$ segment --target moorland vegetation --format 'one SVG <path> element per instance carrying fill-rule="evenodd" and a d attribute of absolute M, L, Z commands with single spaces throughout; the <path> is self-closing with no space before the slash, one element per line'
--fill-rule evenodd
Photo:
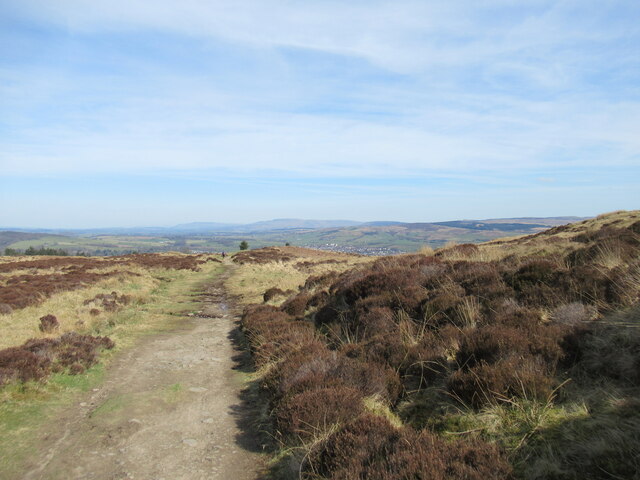
<path fill-rule="evenodd" d="M 229 294 L 246 307 L 240 324 L 256 370 L 248 394 L 257 413 L 254 429 L 263 432 L 272 457 L 271 474 L 276 478 L 333 479 L 574 479 L 637 478 L 640 466 L 640 212 L 618 212 L 531 235 L 479 244 L 450 245 L 437 251 L 427 247 L 419 253 L 377 259 L 287 246 L 238 251 L 226 285 Z M 192 292 L 223 268 L 215 256 L 171 253 L 94 258 L 72 256 L 4 257 L 0 264 L 0 451 L 17 466 L 43 416 L 41 407 L 96 374 L 102 361 L 143 333 L 165 329 L 198 299 Z"/>
<path fill-rule="evenodd" d="M 145 254 L 105 258 L 93 258 L 66 256 L 28 256 L 0 258 L 0 458 L 0 478 L 21 478 L 21 463 L 33 450 L 40 429 L 56 410 L 71 401 L 76 394 L 99 382 L 105 365 L 117 351 L 133 346 L 141 335 L 170 329 L 179 321 L 181 312 L 195 309 L 198 299 L 194 292 L 221 271 L 220 262 L 215 256 L 201 255 Z"/>
<path fill-rule="evenodd" d="M 274 282 L 264 292 L 262 303 L 247 306 L 241 322 L 258 371 L 255 387 L 267 400 L 259 425 L 274 441 L 273 473 L 281 478 L 382 479 L 414 478 L 447 479 L 525 478 L 530 479 L 636 478 L 640 469 L 640 212 L 616 212 L 571 225 L 557 227 L 535 235 L 477 245 L 459 245 L 422 253 L 383 258 L 344 269 L 309 276 L 293 295 L 287 292 L 293 285 Z M 234 258 L 246 271 L 299 262 L 285 248 L 242 253 Z"/>

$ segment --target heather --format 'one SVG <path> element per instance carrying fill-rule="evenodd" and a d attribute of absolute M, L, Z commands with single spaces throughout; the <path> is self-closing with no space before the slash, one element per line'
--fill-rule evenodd
<path fill-rule="evenodd" d="M 247 307 L 242 321 L 257 365 L 263 373 L 261 384 L 269 403 L 269 427 L 284 449 L 292 447 L 294 462 L 304 478 L 606 478 L 627 478 L 637 465 L 637 455 L 612 453 L 637 451 L 638 400 L 640 260 L 637 212 L 613 215 L 519 239 L 482 245 L 458 245 L 430 253 L 383 258 L 342 272 L 311 278 L 278 306 L 262 305 Z M 370 412 L 373 398 L 384 414 Z"/>

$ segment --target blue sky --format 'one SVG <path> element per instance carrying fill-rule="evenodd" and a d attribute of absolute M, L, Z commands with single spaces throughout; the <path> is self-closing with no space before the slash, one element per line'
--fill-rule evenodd
<path fill-rule="evenodd" d="M 166 225 L 195 221 L 246 222 L 280 217 L 418 221 L 525 216 L 593 215 L 614 209 L 640 209 L 640 1 L 506 1 L 248 1 L 0 0 L 0 226 L 76 227 Z"/>

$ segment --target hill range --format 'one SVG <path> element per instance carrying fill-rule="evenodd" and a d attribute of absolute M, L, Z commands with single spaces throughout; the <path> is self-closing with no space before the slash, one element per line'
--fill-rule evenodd
<path fill-rule="evenodd" d="M 502 237 L 537 233 L 551 227 L 562 225 L 581 220 L 581 217 L 554 217 L 544 218 L 519 218 L 445 221 L 441 222 L 409 223 L 392 221 L 360 222 L 341 220 L 278 219 L 247 224 L 232 224 L 209 222 L 197 222 L 182 224 L 171 227 L 152 227 L 80 229 L 2 228 L 0 232 L 0 249 L 10 248 L 24 251 L 28 247 L 65 249 L 70 253 L 83 252 L 94 255 L 107 255 L 140 252 L 184 251 L 205 252 L 228 250 L 235 251 L 240 241 L 246 240 L 252 248 L 289 243 L 293 245 L 328 250 L 366 254 L 383 255 L 416 251 L 425 246 L 437 248 L 449 242 L 466 243 L 478 243 Z"/>

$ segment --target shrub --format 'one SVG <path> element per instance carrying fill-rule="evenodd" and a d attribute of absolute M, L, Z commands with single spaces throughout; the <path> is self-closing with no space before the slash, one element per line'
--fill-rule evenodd
<path fill-rule="evenodd" d="M 339 317 L 340 312 L 341 311 L 331 304 L 327 304 L 321 308 L 315 313 L 313 317 L 316 327 L 321 327 L 321 326 L 330 324 L 337 321 Z"/>
<path fill-rule="evenodd" d="M 532 306 L 554 306 L 562 303 L 565 299 L 563 290 L 557 288 L 561 277 L 564 273 L 560 271 L 555 263 L 549 260 L 538 259 L 528 261 L 523 265 L 514 273 L 506 275 L 506 282 L 515 290 L 517 299 L 527 305 Z"/>
<path fill-rule="evenodd" d="M 287 320 L 281 320 L 270 322 L 269 329 L 259 336 L 251 336 L 250 339 L 254 353 L 254 360 L 258 368 L 272 362 L 276 362 L 285 357 L 289 353 L 302 347 L 307 347 L 318 342 L 318 336 L 311 324 L 305 323 L 297 323 Z"/>
<path fill-rule="evenodd" d="M 370 338 L 378 335 L 392 332 L 398 329 L 394 319 L 394 313 L 392 309 L 388 307 L 375 307 L 357 316 L 350 326 L 352 331 L 356 331 L 365 338 Z"/>
<path fill-rule="evenodd" d="M 325 274 L 315 275 L 309 276 L 305 282 L 303 289 L 309 290 L 320 287 L 320 288 L 329 286 L 338 278 L 339 274 L 335 271 L 331 271 Z"/>
<path fill-rule="evenodd" d="M 591 324 L 575 330 L 572 335 L 565 338 L 564 348 L 570 352 L 576 368 L 592 377 L 603 377 L 630 386 L 640 386 L 640 307 L 636 307 L 620 314 L 610 315 L 597 324 Z"/>
<path fill-rule="evenodd" d="M 287 300 L 281 307 L 283 311 L 294 317 L 303 317 L 307 307 L 308 302 L 311 297 L 307 294 L 301 293 Z"/>
<path fill-rule="evenodd" d="M 578 302 L 573 302 L 568 304 L 562 305 L 556 308 L 552 311 L 550 316 L 553 321 L 564 325 L 575 326 L 595 319 L 597 315 L 597 310 L 592 306 L 588 306 Z"/>
<path fill-rule="evenodd" d="M 324 346 L 315 344 L 300 348 L 290 353 L 271 374 L 266 377 L 264 385 L 271 391 L 272 396 L 276 401 L 285 396 L 294 395 L 307 390 L 332 387 L 348 387 L 356 389 L 364 396 L 376 395 L 391 402 L 396 400 L 400 392 L 400 380 L 394 371 L 379 365 L 349 358 L 338 352 L 329 350 Z"/>
<path fill-rule="evenodd" d="M 69 332 L 58 338 L 30 339 L 21 346 L 0 350 L 0 384 L 15 380 L 25 382 L 31 380 L 40 380 L 44 378 L 52 371 L 60 371 L 70 368 L 69 373 L 74 374 L 81 373 L 87 368 L 96 363 L 99 351 L 103 349 L 110 349 L 114 347 L 114 343 L 107 337 L 97 337 Z"/>
<path fill-rule="evenodd" d="M 451 360 L 455 356 L 460 344 L 462 334 L 459 328 L 452 326 L 447 326 L 435 331 L 430 331 L 425 333 L 417 344 L 408 349 L 407 354 L 399 368 L 403 378 L 403 382 L 407 390 L 417 390 L 429 385 L 437 379 L 446 376 L 452 367 Z"/>
<path fill-rule="evenodd" d="M 120 295 L 114 291 L 109 294 L 97 294 L 94 298 L 85 300 L 82 304 L 87 305 L 94 303 L 102 306 L 106 312 L 113 312 L 118 310 L 122 306 L 128 305 L 130 303 L 131 297 L 124 294 Z"/>
<path fill-rule="evenodd" d="M 326 304 L 329 299 L 329 293 L 325 291 L 319 291 L 310 297 L 307 303 L 307 307 L 317 307 L 321 308 Z"/>
<path fill-rule="evenodd" d="M 371 362 L 387 366 L 395 370 L 399 369 L 406 359 L 408 352 L 408 348 L 397 331 L 390 331 L 382 333 L 370 338 L 362 343 L 364 351 L 364 358 Z"/>
<path fill-rule="evenodd" d="M 263 299 L 265 303 L 271 300 L 276 297 L 281 296 L 286 296 L 290 295 L 294 293 L 292 290 L 288 290 L 284 291 L 281 289 L 276 287 L 272 287 L 265 291 L 263 295 Z"/>
<path fill-rule="evenodd" d="M 285 252 L 277 247 L 268 247 L 260 249 L 240 251 L 232 256 L 234 263 L 245 264 L 265 264 L 273 262 L 285 262 L 296 257 L 289 252 Z"/>
<path fill-rule="evenodd" d="M 547 398 L 551 392 L 554 381 L 548 374 L 543 373 L 545 369 L 536 358 L 528 357 L 521 358 L 515 357 L 510 357 L 492 364 L 481 361 L 471 368 L 458 370 L 451 375 L 448 381 L 448 390 L 463 402 L 475 408 L 479 408 L 487 404 L 492 404 L 507 399 L 519 397 L 541 399 Z"/>
<path fill-rule="evenodd" d="M 552 371 L 561 357 L 563 353 L 559 343 L 562 337 L 561 330 L 552 326 L 530 325 L 524 325 L 520 328 L 502 325 L 492 325 L 471 331 L 463 338 L 457 358 L 460 365 L 471 367 L 481 362 L 493 363 L 511 356 L 523 357 L 528 356 L 539 356 L 543 362 L 541 366 L 546 367 L 545 371 Z"/>
<path fill-rule="evenodd" d="M 49 314 L 40 318 L 39 330 L 44 333 L 50 333 L 59 328 L 59 322 L 54 315 Z"/>
<path fill-rule="evenodd" d="M 427 296 L 427 292 L 421 283 L 422 277 L 419 269 L 413 268 L 402 268 L 394 265 L 391 269 L 380 270 L 374 269 L 364 276 L 352 282 L 339 292 L 344 298 L 347 304 L 354 305 L 356 301 L 366 299 L 370 306 L 388 306 L 394 309 L 401 309 L 410 314 L 417 312 L 423 299 Z"/>
<path fill-rule="evenodd" d="M 290 353 L 301 347 L 319 343 L 318 336 L 312 324 L 308 322 L 292 321 L 289 315 L 270 305 L 260 305 L 246 308 L 242 318 L 242 325 L 251 345 L 256 366 L 260 367 L 272 362 L 278 361 Z"/>
<path fill-rule="evenodd" d="M 513 289 L 505 283 L 496 263 L 478 262 L 457 262 L 451 276 L 454 281 L 458 282 L 465 291 L 467 295 L 481 297 L 485 303 L 490 302 L 498 301 L 506 297 L 510 297 L 514 294 Z"/>
<path fill-rule="evenodd" d="M 387 419 L 368 414 L 359 417 L 331 436 L 309 455 L 304 467 L 306 478 L 317 478 L 317 476 L 339 480 L 365 479 L 372 480 L 413 479 L 446 480 L 486 480 L 511 478 L 511 469 L 507 461 L 495 446 L 479 441 L 462 441 L 448 442 L 427 431 L 419 432 L 406 428 L 395 428 Z"/>
<path fill-rule="evenodd" d="M 348 387 L 329 387 L 305 391 L 287 398 L 280 403 L 274 412 L 276 428 L 280 435 L 289 439 L 294 442 L 307 440 L 325 431 L 335 424 L 341 424 L 359 415 L 363 410 L 362 395 L 358 390 Z"/>
<path fill-rule="evenodd" d="M 610 304 L 615 304 L 620 300 L 619 293 L 616 288 L 613 272 L 608 272 L 593 266 L 586 265 L 572 268 L 569 276 L 565 276 L 561 281 L 561 285 L 568 293 L 573 300 L 597 306 L 602 309 L 610 308 Z"/>
<path fill-rule="evenodd" d="M 89 335 L 81 335 L 74 332 L 68 332 L 61 336 L 57 345 L 53 353 L 55 357 L 55 363 L 62 368 L 70 367 L 76 363 L 88 368 L 97 362 L 98 354 L 101 349 L 112 349 L 115 345 L 113 341 L 107 337 L 96 337 Z M 30 349 L 30 342 L 28 341 L 23 348 Z"/>
<path fill-rule="evenodd" d="M 455 310 L 467 292 L 460 285 L 451 282 L 443 283 L 432 289 L 428 296 L 423 301 L 420 308 L 420 317 L 424 319 L 427 324 L 434 327 L 447 322 L 455 315 Z"/>
<path fill-rule="evenodd" d="M 279 320 L 289 320 L 291 317 L 287 314 L 281 311 L 277 307 L 270 305 L 256 305 L 245 308 L 241 321 L 243 328 L 250 334 L 260 334 L 268 329 L 268 323 Z"/>
<path fill-rule="evenodd" d="M 18 380 L 24 382 L 32 380 L 40 380 L 49 374 L 51 361 L 44 356 L 38 355 L 19 347 L 12 347 L 0 351 L 0 385 L 13 380 Z"/>

